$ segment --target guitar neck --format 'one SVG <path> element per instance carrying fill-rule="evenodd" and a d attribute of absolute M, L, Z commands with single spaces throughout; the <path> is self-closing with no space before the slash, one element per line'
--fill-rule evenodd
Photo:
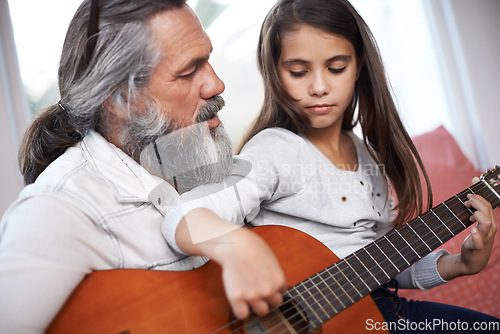
<path fill-rule="evenodd" d="M 496 170 L 494 176 L 477 183 L 418 217 L 362 248 L 340 261 L 293 287 L 285 295 L 299 304 L 306 314 L 312 328 L 317 328 L 343 310 L 382 285 L 471 225 L 470 218 L 474 211 L 463 204 L 467 201 L 467 194 L 479 194 L 489 201 L 494 209 L 500 205 L 500 198 L 498 191 L 500 179 L 498 175 L 500 171 Z"/>

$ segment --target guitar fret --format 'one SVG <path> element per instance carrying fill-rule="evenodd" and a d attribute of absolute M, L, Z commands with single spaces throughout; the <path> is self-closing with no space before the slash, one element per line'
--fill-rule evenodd
<path fill-rule="evenodd" d="M 481 182 L 485 184 L 488 189 L 500 200 L 500 194 L 497 193 L 488 183 L 485 179 L 482 179 Z M 485 197 L 486 199 L 486 196 L 482 196 Z"/>
<path fill-rule="evenodd" d="M 423 244 L 421 240 L 415 234 L 412 229 L 409 228 L 410 222 L 397 229 L 399 234 L 405 239 L 406 243 L 408 243 L 410 247 L 400 248 L 400 250 L 404 250 L 403 254 L 408 258 L 409 262 L 415 261 L 423 257 L 428 251 L 427 247 Z"/>
<path fill-rule="evenodd" d="M 439 240 L 440 244 L 443 244 L 443 241 L 438 236 L 428 225 L 422 218 L 423 217 L 418 216 L 418 217 L 421 221 L 432 233 L 435 237 Z"/>
<path fill-rule="evenodd" d="M 326 293 L 326 289 L 330 289 L 326 283 L 321 277 L 319 274 L 314 276 L 317 279 L 315 283 L 314 279 L 312 282 L 316 288 L 317 288 L 321 295 L 324 300 L 324 305 L 328 305 L 331 309 L 331 311 L 326 312 L 329 316 L 330 317 L 338 313 L 337 309 L 334 306 L 331 301 L 331 297 Z M 322 292 L 325 291 L 325 293 Z"/>
<path fill-rule="evenodd" d="M 328 319 L 330 318 L 330 314 L 323 308 L 324 303 L 322 303 L 314 296 L 318 294 L 316 293 L 318 292 L 322 295 L 325 301 L 329 304 L 329 302 L 328 301 L 319 288 L 318 288 L 313 279 L 310 279 L 305 282 L 310 282 L 317 291 L 313 293 L 310 290 L 310 288 L 308 288 L 309 292 L 309 294 L 314 300 L 316 305 L 318 305 L 321 310 L 326 315 L 326 319 Z"/>
<path fill-rule="evenodd" d="M 467 228 L 467 223 L 469 216 L 467 211 L 463 208 L 461 204 L 453 200 L 455 202 L 447 201 L 450 203 L 442 203 L 439 207 L 440 213 L 437 213 L 446 221 L 448 225 L 453 231 L 455 235 Z"/>
<path fill-rule="evenodd" d="M 472 215 L 474 213 L 470 208 L 466 207 L 464 202 L 457 196 L 459 195 L 455 195 L 455 196 L 464 206 Z M 472 190 L 471 191 L 474 193 Z M 470 189 L 469 187 L 468 189 Z"/>
<path fill-rule="evenodd" d="M 459 196 L 458 198 L 458 195 L 455 195 L 455 196 L 460 202 L 461 203 L 462 203 L 464 207 L 468 210 L 469 210 L 470 214 L 472 214 L 475 212 L 470 209 L 471 208 L 466 207 L 464 201 L 461 200 Z"/>
<path fill-rule="evenodd" d="M 432 248 L 428 246 L 428 245 L 420 236 L 413 228 L 411 223 L 407 224 L 407 225 L 412 231 L 420 240 L 422 243 L 423 244 L 430 250 L 428 251 L 432 251 Z"/>
<path fill-rule="evenodd" d="M 349 280 L 348 276 L 345 275 L 344 270 L 340 269 L 339 271 L 344 277 L 347 281 L 354 289 L 358 295 L 362 297 L 363 296 L 353 283 L 352 280 Z M 351 299 L 352 300 L 350 296 L 348 296 L 350 300 Z M 341 262 L 343 263 L 346 261 Z M 338 265 L 337 266 L 338 268 Z M 354 303 L 354 300 L 353 301 Z"/>
<path fill-rule="evenodd" d="M 338 297 L 331 288 L 329 284 L 323 279 L 321 275 L 325 272 L 321 272 L 318 276 L 330 292 L 337 300 L 341 304 L 345 307 L 341 300 Z M 333 304 L 330 303 L 331 307 L 334 309 L 335 313 L 336 314 L 340 312 L 335 308 Z"/>
<path fill-rule="evenodd" d="M 377 242 L 374 242 L 374 244 L 380 251 L 391 264 L 397 272 L 401 271 L 399 269 L 393 262 L 380 247 Z"/>
<path fill-rule="evenodd" d="M 363 261 L 359 259 L 359 258 L 355 252 L 354 254 L 353 254 L 361 265 L 362 265 L 365 270 L 365 272 L 368 272 L 378 285 L 382 285 L 378 280 L 373 274 L 369 268 L 367 268 Z"/>
<path fill-rule="evenodd" d="M 448 227 L 440 218 L 432 209 L 428 210 L 435 216 L 448 231 L 454 236 L 456 235 L 448 228 Z"/>
<path fill-rule="evenodd" d="M 307 288 L 302 284 L 304 283 L 301 283 L 292 288 L 298 293 L 296 295 L 301 298 L 308 310 L 310 310 L 315 317 L 316 315 L 316 317 L 321 324 L 322 322 L 322 320 L 311 305 L 309 303 L 303 295 L 304 292 L 300 292 L 299 289 L 299 287 L 303 287 L 305 291 L 306 292 L 307 292 Z"/>
<path fill-rule="evenodd" d="M 438 238 L 424 221 L 419 218 L 417 218 L 407 225 L 411 225 L 414 231 L 425 240 L 425 243 L 432 249 L 433 249 L 443 244 L 439 238 Z"/>
<path fill-rule="evenodd" d="M 368 252 L 367 248 L 363 248 L 358 251 L 360 252 L 364 250 L 368 255 L 376 266 L 378 266 L 378 267 L 383 274 L 384 274 L 390 281 L 391 277 L 380 265 L 371 254 L 372 253 Z M 380 283 L 377 279 L 377 281 L 380 285 L 383 283 Z"/>
<path fill-rule="evenodd" d="M 329 268 L 324 269 L 329 273 L 331 278 L 335 281 L 336 285 L 340 287 L 344 294 L 346 296 L 350 299 L 351 303 L 354 303 L 354 301 L 350 296 L 345 290 L 344 288 L 330 272 Z M 346 307 L 343 302 L 339 299 L 339 300 L 344 308 L 346 308 Z"/>
<path fill-rule="evenodd" d="M 421 258 L 420 254 L 417 252 L 415 250 L 408 242 L 400 233 L 398 230 L 395 230 L 395 234 L 396 232 L 410 248 L 419 258 Z"/>
<path fill-rule="evenodd" d="M 458 220 L 461 225 L 465 228 L 467 227 L 456 215 L 448 206 L 448 204 L 447 206 L 445 202 L 443 203 L 444 207 L 445 207 L 449 210 L 456 219 L 457 220 Z"/>
<path fill-rule="evenodd" d="M 383 238 L 389 242 L 389 243 L 396 251 L 403 260 L 405 260 L 406 264 L 409 265 L 410 265 L 410 262 L 407 261 L 403 255 L 398 251 L 400 250 L 395 247 L 397 246 L 394 246 L 390 240 L 384 235 Z"/>
<path fill-rule="evenodd" d="M 350 268 L 356 276 L 366 287 L 370 292 L 371 290 L 371 289 L 366 283 L 361 276 L 351 265 L 348 260 L 348 258 L 346 258 L 345 261 Z"/>

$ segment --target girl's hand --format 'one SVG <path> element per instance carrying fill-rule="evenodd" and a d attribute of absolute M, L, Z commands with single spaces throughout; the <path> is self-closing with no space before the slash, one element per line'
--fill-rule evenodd
<path fill-rule="evenodd" d="M 180 222 L 176 231 L 176 241 L 181 250 L 189 254 L 205 256 L 222 265 L 222 275 L 226 296 L 235 316 L 241 319 L 246 318 L 252 309 L 258 315 L 265 315 L 270 308 L 281 304 L 283 300 L 282 293 L 286 290 L 287 286 L 284 273 L 272 251 L 262 238 L 246 228 L 224 221 L 208 209 L 201 208 L 190 211 Z"/>
<path fill-rule="evenodd" d="M 469 219 L 473 222 L 477 222 L 477 224 L 471 228 L 471 234 L 465 240 L 462 245 L 459 257 L 461 269 L 464 275 L 475 274 L 481 271 L 487 264 L 492 251 L 493 244 L 497 228 L 492 209 L 491 204 L 482 197 L 478 195 L 468 195 L 468 199 L 465 203 L 466 207 L 477 209 Z"/>
<path fill-rule="evenodd" d="M 468 199 L 464 204 L 469 208 L 473 208 L 476 210 L 470 218 L 470 220 L 476 223 L 471 229 L 471 234 L 466 238 L 462 244 L 460 254 L 453 255 L 447 254 L 440 257 L 437 263 L 439 275 L 445 280 L 450 280 L 460 276 L 476 274 L 482 270 L 487 264 L 491 254 L 495 235 L 497 230 L 497 226 L 493 214 L 491 204 L 482 197 L 478 195 L 468 195 Z"/>
<path fill-rule="evenodd" d="M 238 318 L 243 319 L 247 317 L 252 309 L 257 315 L 263 315 L 267 313 L 271 307 L 280 305 L 283 301 L 282 293 L 286 290 L 287 287 L 284 274 L 277 260 L 268 245 L 258 236 L 254 233 L 244 228 L 232 232 L 233 246 L 222 249 L 224 253 L 220 256 L 218 262 L 222 265 L 223 271 L 223 279 L 226 295 L 234 314 Z"/>

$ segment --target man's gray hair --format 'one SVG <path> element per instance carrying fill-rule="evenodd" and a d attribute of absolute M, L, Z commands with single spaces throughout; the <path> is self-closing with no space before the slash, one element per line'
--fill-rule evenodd
<path fill-rule="evenodd" d="M 104 105 L 105 101 L 122 110 L 130 110 L 137 98 L 142 94 L 162 56 L 160 49 L 154 42 L 148 26 L 149 18 L 162 11 L 183 7 L 185 0 L 100 0 L 98 10 L 98 25 L 97 44 L 90 60 L 85 59 L 91 0 L 85 0 L 77 10 L 69 26 L 62 52 L 59 69 L 59 87 L 61 99 L 59 103 L 42 110 L 26 134 L 19 155 L 20 168 L 26 184 L 34 182 L 40 173 L 69 147 L 81 140 L 90 131 L 94 129 L 106 137 L 106 128 L 105 123 L 107 111 Z"/>

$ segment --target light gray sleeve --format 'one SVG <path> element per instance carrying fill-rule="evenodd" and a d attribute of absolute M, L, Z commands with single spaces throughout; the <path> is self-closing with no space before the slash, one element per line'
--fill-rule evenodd
<path fill-rule="evenodd" d="M 271 177 L 259 178 L 259 171 L 255 168 L 248 161 L 241 159 L 235 159 L 232 176 L 222 183 L 201 186 L 181 195 L 168 211 L 161 227 L 162 234 L 173 249 L 181 254 L 183 253 L 177 244 L 175 238 L 176 230 L 182 218 L 191 211 L 198 208 L 205 208 L 210 210 L 222 219 L 233 223 L 242 224 L 247 216 L 249 220 L 257 214 L 260 207 L 261 202 L 271 196 L 268 190 L 273 188 L 272 184 L 276 182 L 276 179 Z"/>
<path fill-rule="evenodd" d="M 416 289 L 427 290 L 447 282 L 449 282 L 441 278 L 437 269 L 437 262 L 440 257 L 449 253 L 445 250 L 439 250 L 429 254 L 407 269 L 398 275 L 396 278 L 399 288 L 408 289 Z"/>

